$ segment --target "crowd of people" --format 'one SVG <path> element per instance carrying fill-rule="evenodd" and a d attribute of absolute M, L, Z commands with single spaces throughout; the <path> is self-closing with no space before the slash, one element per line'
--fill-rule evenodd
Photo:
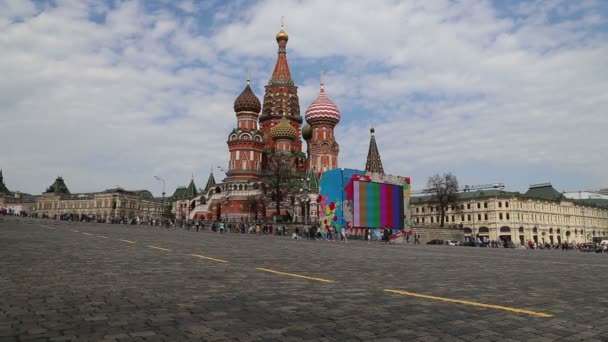
<path fill-rule="evenodd" d="M 51 218 L 71 222 L 89 222 L 154 226 L 169 228 L 202 231 L 207 230 L 211 232 L 265 235 L 288 236 L 289 232 L 284 225 L 276 228 L 272 223 L 260 221 L 251 223 L 241 222 L 206 221 L 176 221 L 169 219 L 164 222 L 156 219 L 147 220 L 136 218 L 129 219 L 113 218 L 108 221 L 92 219 L 86 216 L 76 217 L 70 214 Z M 577 250 L 583 252 L 591 252 L 608 254 L 608 240 L 583 243 L 565 242 L 558 243 L 538 242 L 529 239 L 523 247 L 532 250 Z M 337 230 L 333 227 L 323 229 L 316 225 L 306 225 L 302 227 L 296 227 L 291 234 L 291 239 L 298 240 L 304 239 L 311 240 L 322 240 L 347 242 L 351 237 L 347 229 Z M 501 248 L 516 248 L 512 241 L 471 239 L 471 241 L 465 241 L 463 245 L 470 242 L 480 247 Z M 381 235 L 376 236 L 366 229 L 364 235 L 356 238 L 371 241 L 382 241 L 390 244 L 392 233 L 390 229 L 381 230 Z M 0 215 L 29 216 L 23 212 L 19 213 L 5 208 L 0 208 Z M 404 234 L 405 241 L 420 244 L 420 238 L 418 234 L 413 235 L 411 241 L 409 234 Z M 46 219 L 52 219 L 48 217 L 40 217 Z"/>
<path fill-rule="evenodd" d="M 577 243 L 570 242 L 554 243 L 552 244 L 548 242 L 542 243 L 538 243 L 532 240 L 528 240 L 526 248 L 533 250 L 560 250 L 564 251 L 573 250 L 577 250 L 583 252 L 608 253 L 608 242 L 599 242 Z"/>

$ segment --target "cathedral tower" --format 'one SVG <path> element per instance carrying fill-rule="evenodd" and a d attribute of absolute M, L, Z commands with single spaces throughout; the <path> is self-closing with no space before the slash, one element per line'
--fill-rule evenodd
<path fill-rule="evenodd" d="M 308 155 L 310 163 L 310 167 L 318 174 L 338 167 L 339 144 L 335 141 L 334 130 L 335 126 L 339 123 L 341 115 L 338 107 L 326 96 L 323 80 L 321 80 L 319 95 L 311 104 L 306 111 L 305 117 L 308 124 L 303 131 L 305 137 L 311 137 L 307 139 L 308 145 Z"/>
<path fill-rule="evenodd" d="M 276 35 L 276 39 L 278 46 L 278 54 L 276 63 L 271 77 L 266 87 L 263 102 L 262 112 L 259 118 L 260 127 L 264 140 L 266 152 L 275 150 L 275 140 L 272 139 L 270 132 L 273 127 L 280 124 L 283 119 L 294 128 L 295 132 L 299 132 L 303 121 L 300 112 L 299 100 L 297 92 L 297 88 L 291 74 L 287 60 L 286 47 L 288 40 L 288 36 L 282 25 L 280 32 Z M 290 144 L 291 152 L 297 155 L 301 154 L 303 157 L 302 148 L 302 142 L 298 134 Z M 301 168 L 305 168 L 304 163 L 301 163 Z"/>
<path fill-rule="evenodd" d="M 250 87 L 250 80 L 248 79 L 245 88 L 235 101 L 233 106 L 237 119 L 237 126 L 229 135 L 228 140 L 228 144 L 230 155 L 226 181 L 249 180 L 259 177 L 262 171 L 262 151 L 264 147 L 264 140 L 260 130 L 258 128 L 258 117 L 261 109 L 261 105 L 259 100 Z"/>

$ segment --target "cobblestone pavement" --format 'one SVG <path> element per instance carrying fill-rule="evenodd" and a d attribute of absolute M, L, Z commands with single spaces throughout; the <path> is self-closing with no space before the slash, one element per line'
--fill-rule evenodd
<path fill-rule="evenodd" d="M 475 248 L 439 246 L 385 245 L 381 243 L 351 242 L 299 241 L 278 237 L 172 230 L 140 226 L 71 223 L 0 216 L 0 341 L 67 340 L 162 341 L 304 341 L 553 341 L 608 341 L 608 256 L 592 253 Z M 476 306 L 477 302 L 500 307 Z M 406 291 L 401 294 L 384 290 Z"/>

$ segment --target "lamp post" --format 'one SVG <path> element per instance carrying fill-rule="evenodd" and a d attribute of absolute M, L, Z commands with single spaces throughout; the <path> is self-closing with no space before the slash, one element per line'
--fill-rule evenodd
<path fill-rule="evenodd" d="M 154 176 L 155 179 L 161 181 L 162 181 L 163 186 L 162 195 L 162 199 L 161 218 L 161 227 L 165 226 L 164 225 L 164 220 L 165 202 L 165 180 L 162 178 L 158 176 Z"/>
<path fill-rule="evenodd" d="M 308 207 L 310 202 L 310 198 L 308 196 L 311 190 L 310 183 L 310 177 L 305 178 L 307 179 L 301 179 L 302 183 L 304 184 L 302 188 L 300 188 L 300 192 L 302 192 L 306 191 L 306 193 L 304 203 L 304 224 L 306 225 L 308 224 L 309 214 L 309 209 Z"/>
<path fill-rule="evenodd" d="M 228 224 L 228 218 L 229 202 L 229 197 L 230 196 L 226 195 L 225 200 L 225 207 L 226 217 L 225 215 L 226 219 L 225 220 L 226 224 Z"/>

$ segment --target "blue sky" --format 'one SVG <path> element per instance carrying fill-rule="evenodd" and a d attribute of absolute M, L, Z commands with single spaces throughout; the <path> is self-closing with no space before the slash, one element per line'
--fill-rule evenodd
<path fill-rule="evenodd" d="M 608 122 L 608 1 L 347 1 L 148 1 L 50 1 L 0 0 L 0 130 L 0 163 L 9 189 L 39 194 L 58 176 L 63 176 L 72 192 L 98 191 L 118 185 L 130 189 L 149 189 L 158 195 L 162 191 L 154 175 L 166 178 L 168 194 L 177 186 L 187 184 L 193 173 L 199 186 L 203 186 L 212 167 L 228 165 L 227 135 L 237 122 L 231 106 L 245 84 L 247 69 L 251 69 L 253 89 L 260 98 L 276 61 L 276 36 L 283 15 L 289 37 L 288 60 L 299 91 L 302 114 L 317 94 L 320 70 L 325 70 L 326 90 L 343 114 L 335 133 L 341 146 L 339 166 L 359 169 L 364 167 L 369 140 L 369 125 L 373 122 L 386 173 L 412 177 L 413 188 L 422 188 L 430 174 L 453 172 L 463 184 L 505 183 L 510 190 L 525 191 L 529 183 L 552 182 L 559 191 L 608 187 L 608 161 L 606 157 Z"/>

